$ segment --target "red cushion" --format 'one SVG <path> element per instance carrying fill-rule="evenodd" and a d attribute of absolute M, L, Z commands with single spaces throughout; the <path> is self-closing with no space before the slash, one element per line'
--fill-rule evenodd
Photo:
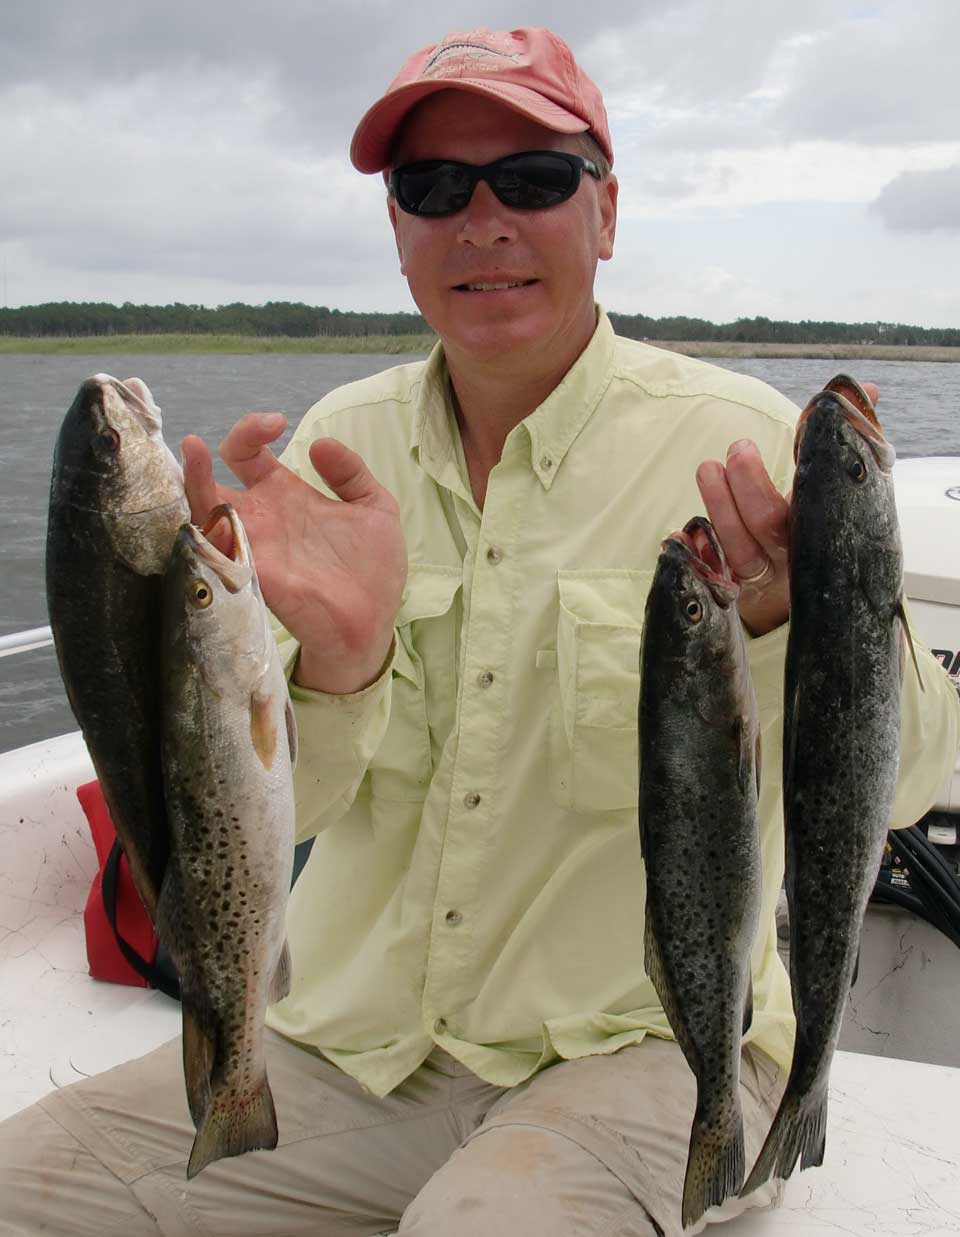
<path fill-rule="evenodd" d="M 78 787 L 76 793 L 87 819 L 96 849 L 99 867 L 88 897 L 84 913 L 84 921 L 89 972 L 95 979 L 140 987 L 149 987 L 148 983 L 127 962 L 121 953 L 104 907 L 101 886 L 103 868 L 117 835 L 98 781 L 93 781 Z M 123 938 L 146 962 L 153 963 L 157 949 L 157 937 L 130 875 L 125 855 L 121 855 L 118 867 L 116 917 L 118 931 Z"/>

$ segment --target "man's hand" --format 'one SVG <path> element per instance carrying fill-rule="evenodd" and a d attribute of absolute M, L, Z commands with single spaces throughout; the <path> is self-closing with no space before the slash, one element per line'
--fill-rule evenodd
<path fill-rule="evenodd" d="M 756 445 L 745 439 L 734 442 L 728 450 L 726 462 L 706 461 L 697 469 L 697 482 L 708 516 L 716 531 L 730 566 L 741 586 L 739 610 L 744 623 L 754 636 L 766 634 L 787 620 L 790 609 L 787 529 L 788 499 L 780 495 L 772 483 Z M 879 397 L 878 388 L 873 383 L 863 383 L 875 405 Z"/>
<path fill-rule="evenodd" d="M 218 453 L 244 487 L 235 490 L 215 483 L 209 450 L 200 438 L 189 435 L 182 444 L 186 491 L 194 520 L 201 523 L 216 504 L 229 501 L 236 508 L 250 540 L 265 603 L 302 646 L 295 680 L 303 686 L 334 693 L 356 692 L 376 680 L 388 655 L 406 577 L 407 561 L 397 502 L 375 479 L 360 456 L 335 439 L 317 439 L 310 446 L 310 462 L 341 502 L 326 497 L 280 463 L 269 448 L 286 426 L 282 413 L 245 415 L 227 434 Z"/>

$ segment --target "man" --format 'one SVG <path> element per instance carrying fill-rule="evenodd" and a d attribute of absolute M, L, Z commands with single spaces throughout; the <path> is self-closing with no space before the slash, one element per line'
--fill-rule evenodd
<path fill-rule="evenodd" d="M 676 1234 L 695 1086 L 643 968 L 643 875 L 636 827 L 637 656 L 645 595 L 663 536 L 705 504 L 740 580 L 768 770 L 779 768 L 780 695 L 788 602 L 784 527 L 795 409 L 763 384 L 615 337 L 592 297 L 596 262 L 612 256 L 618 198 L 601 96 L 555 34 L 527 30 L 455 34 L 415 55 L 356 130 L 351 157 L 362 172 L 390 172 L 388 206 L 403 274 L 441 342 L 431 358 L 336 391 L 308 413 L 281 463 L 269 452 L 282 418 L 247 416 L 220 448 L 243 489 L 215 486 L 203 443 L 185 440 L 186 479 L 196 518 L 224 497 L 237 503 L 253 543 L 265 597 L 281 623 L 301 739 L 297 783 L 300 837 L 318 836 L 288 912 L 294 988 L 271 1013 L 267 1065 L 279 1115 L 280 1148 L 213 1164 L 188 1185 L 183 1175 L 193 1133 L 183 1093 L 178 1043 L 48 1099 L 4 1127 L 2 1196 L 24 1231 L 68 1232 L 476 1235 Z M 748 1165 L 756 1154 L 776 1106 L 792 1044 L 789 986 L 776 954 L 774 907 L 784 864 L 776 777 L 763 785 L 764 907 L 753 960 L 755 1010 L 741 1069 Z M 958 702 L 928 656 L 924 697 L 905 679 L 904 757 L 894 819 L 908 825 L 927 808 L 956 752 Z M 71 1199 L 58 1204 L 53 1183 L 70 1169 Z M 725 1210 L 773 1201 L 775 1185 Z"/>

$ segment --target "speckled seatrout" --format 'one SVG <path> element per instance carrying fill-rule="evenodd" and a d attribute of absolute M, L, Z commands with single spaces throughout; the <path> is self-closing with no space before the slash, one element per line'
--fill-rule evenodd
<path fill-rule="evenodd" d="M 639 822 L 646 876 L 645 965 L 680 1046 L 697 1080 L 697 1105 L 692 1125 L 682 1205 L 684 1227 L 740 1189 L 744 1173 L 744 1141 L 739 1085 L 741 1038 L 752 1017 L 751 953 L 760 908 L 761 872 L 757 808 L 759 731 L 757 710 L 736 601 L 739 593 L 711 524 L 699 516 L 664 541 L 647 602 L 641 652 Z"/>
<path fill-rule="evenodd" d="M 162 438 L 160 413 L 147 386 L 135 377 L 122 382 L 102 373 L 83 382 L 61 426 L 54 454 L 46 548 L 46 584 L 49 615 L 65 689 L 89 751 L 135 883 L 152 918 L 169 851 L 160 760 L 159 648 L 162 580 L 179 527 L 189 515 L 181 469 Z"/>
<path fill-rule="evenodd" d="M 903 616 L 901 547 L 891 474 L 895 455 L 878 424 L 869 396 L 851 379 L 840 375 L 807 405 L 798 424 L 795 447 L 796 467 L 789 517 L 791 616 L 786 657 L 783 762 L 787 896 L 790 914 L 790 973 L 797 1032 L 791 1071 L 779 1110 L 744 1189 L 745 1194 L 772 1177 L 788 1178 L 799 1156 L 802 1168 L 823 1163 L 829 1072 L 856 963 L 865 908 L 877 876 L 898 773 Z"/>
<path fill-rule="evenodd" d="M 229 522 L 233 549 L 225 556 L 202 533 L 187 522 L 176 539 L 164 589 L 163 640 L 164 689 L 163 762 L 172 849 L 159 903 L 158 929 L 180 972 L 183 1011 L 183 1054 L 188 1103 L 197 1132 L 187 1169 L 190 1178 L 215 1159 L 277 1145 L 277 1121 L 262 1050 L 265 1007 L 288 994 L 291 975 L 284 921 L 295 847 L 292 767 L 296 750 L 296 731 L 286 683 L 244 529 L 232 506 L 216 508 L 205 525 L 208 533 L 224 518 Z"/>

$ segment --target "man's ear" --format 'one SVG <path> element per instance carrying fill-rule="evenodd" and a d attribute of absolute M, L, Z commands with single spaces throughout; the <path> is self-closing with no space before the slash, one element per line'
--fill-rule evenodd
<path fill-rule="evenodd" d="M 601 214 L 601 229 L 600 233 L 599 258 L 603 260 L 610 259 L 613 255 L 617 216 L 618 184 L 616 176 L 610 173 L 599 186 L 599 202 Z"/>
<path fill-rule="evenodd" d="M 400 266 L 401 274 L 405 276 L 405 270 L 403 249 L 400 233 L 398 208 L 394 198 L 390 196 L 387 201 L 388 213 L 390 219 L 394 234 Z"/>

